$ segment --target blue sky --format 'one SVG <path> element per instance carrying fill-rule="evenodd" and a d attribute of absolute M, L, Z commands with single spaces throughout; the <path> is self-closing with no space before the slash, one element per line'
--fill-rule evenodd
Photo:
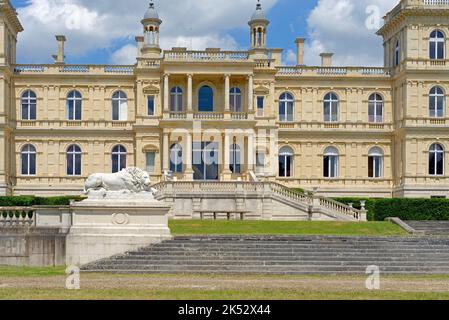
<path fill-rule="evenodd" d="M 134 36 L 142 34 L 140 21 L 148 5 L 148 0 L 130 0 L 123 2 L 112 0 L 12 0 L 13 5 L 18 9 L 19 17 L 26 30 L 19 36 L 18 63 L 51 63 L 51 55 L 56 52 L 55 34 L 65 34 L 68 38 L 66 54 L 68 63 L 117 64 L 133 63 L 135 56 L 135 47 Z M 364 25 L 366 17 L 366 7 L 372 4 L 377 5 L 382 15 L 394 6 L 396 1 L 392 0 L 262 0 L 264 11 L 271 22 L 268 37 L 268 46 L 284 49 L 284 64 L 294 64 L 295 37 L 307 37 L 306 64 L 319 64 L 319 52 L 335 52 L 335 64 L 372 65 L 382 65 L 382 40 L 374 36 L 375 30 L 368 30 Z M 164 49 L 168 49 L 172 46 L 185 46 L 203 50 L 207 46 L 243 50 L 247 49 L 249 44 L 249 29 L 246 22 L 255 10 L 256 0 L 157 0 L 156 6 L 163 21 L 161 29 L 161 43 Z"/>

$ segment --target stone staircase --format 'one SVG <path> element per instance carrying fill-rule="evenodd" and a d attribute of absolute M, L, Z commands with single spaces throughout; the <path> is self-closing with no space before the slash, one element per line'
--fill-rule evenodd
<path fill-rule="evenodd" d="M 432 235 L 449 235 L 449 221 L 405 221 L 405 223 L 417 231 L 425 234 Z"/>
<path fill-rule="evenodd" d="M 400 238 L 310 236 L 185 236 L 135 251 L 105 259 L 82 267 L 83 272 L 143 273 L 150 274 L 289 274 L 365 274 L 367 266 L 378 265 L 382 274 L 449 274 L 449 239 L 424 237 Z"/>
<path fill-rule="evenodd" d="M 156 199 L 167 202 L 172 206 L 171 217 L 178 219 L 200 219 L 198 212 L 205 213 L 223 212 L 227 210 L 231 214 L 235 212 L 247 212 L 244 218 L 250 220 L 321 220 L 354 221 L 366 221 L 366 211 L 357 209 L 330 199 L 296 192 L 281 184 L 274 182 L 198 181 L 166 181 L 155 184 L 152 188 L 156 190 Z"/>

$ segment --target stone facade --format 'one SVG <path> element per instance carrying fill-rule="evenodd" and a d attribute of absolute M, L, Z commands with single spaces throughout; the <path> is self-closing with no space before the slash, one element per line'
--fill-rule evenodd
<path fill-rule="evenodd" d="M 131 66 L 69 65 L 64 62 L 64 36 L 57 36 L 58 52 L 52 65 L 20 65 L 15 62 L 17 35 L 23 29 L 9 0 L 0 1 L 0 194 L 80 194 L 85 178 L 96 172 L 111 172 L 128 165 L 148 170 L 154 182 L 167 180 L 270 181 L 314 191 L 319 195 L 328 196 L 420 197 L 449 196 L 449 178 L 446 158 L 449 147 L 449 121 L 446 115 L 446 102 L 449 90 L 447 49 L 449 33 L 449 0 L 403 0 L 386 16 L 384 26 L 377 33 L 384 38 L 385 67 L 332 67 L 332 54 L 322 53 L 323 66 L 304 66 L 303 61 L 304 39 L 297 39 L 298 59 L 296 66 L 283 66 L 281 49 L 266 48 L 270 25 L 259 4 L 250 21 L 251 45 L 248 51 L 225 51 L 213 48 L 197 52 L 178 47 L 163 51 L 159 47 L 160 32 L 163 37 L 163 25 L 152 3 L 142 19 L 144 36 L 136 37 L 138 52 L 136 64 Z M 204 163 L 204 154 L 216 160 L 212 165 Z M 432 107 L 428 106 L 433 96 L 439 101 Z M 439 52 L 440 41 L 443 47 L 442 57 Z"/>

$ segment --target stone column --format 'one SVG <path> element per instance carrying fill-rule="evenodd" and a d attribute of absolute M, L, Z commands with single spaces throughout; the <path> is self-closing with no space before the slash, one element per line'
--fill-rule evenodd
<path fill-rule="evenodd" d="M 163 136 L 163 152 L 162 156 L 163 162 L 163 171 L 168 171 L 170 168 L 170 163 L 169 144 L 169 135 L 168 133 L 164 133 Z"/>
<path fill-rule="evenodd" d="M 192 81 L 193 83 L 193 76 L 192 74 L 188 74 L 187 76 L 188 80 L 187 97 L 187 111 L 188 113 L 192 113 L 193 111 L 193 103 L 192 99 L 193 96 L 192 91 L 193 86 Z"/>
<path fill-rule="evenodd" d="M 228 74 L 226 74 L 224 75 L 225 79 L 224 100 L 224 108 L 225 112 L 229 112 L 230 110 L 230 103 L 229 99 L 230 95 L 230 75 Z"/>
<path fill-rule="evenodd" d="M 185 171 L 186 179 L 188 180 L 192 180 L 193 182 L 193 175 L 194 175 L 192 159 L 192 133 L 189 132 L 187 135 L 186 140 L 186 173 Z"/>
<path fill-rule="evenodd" d="M 247 170 L 248 172 L 252 171 L 255 172 L 254 166 L 255 166 L 254 159 L 255 161 L 254 149 L 255 151 L 254 144 L 254 138 L 253 134 L 249 134 L 247 138 L 248 147 L 247 148 L 247 153 L 248 151 L 247 158 Z"/>
<path fill-rule="evenodd" d="M 169 74 L 164 74 L 164 112 L 169 112 L 169 90 L 170 92 L 169 83 Z"/>
<path fill-rule="evenodd" d="M 227 181 L 231 180 L 231 174 L 232 174 L 229 168 L 230 164 L 230 137 L 228 133 L 224 133 L 224 141 L 222 150 L 223 154 L 223 170 L 222 174 L 223 176 L 223 180 Z"/>
<path fill-rule="evenodd" d="M 253 97 L 254 93 L 253 84 L 253 74 L 249 75 L 247 79 L 248 79 L 248 113 L 253 113 L 254 109 Z"/>

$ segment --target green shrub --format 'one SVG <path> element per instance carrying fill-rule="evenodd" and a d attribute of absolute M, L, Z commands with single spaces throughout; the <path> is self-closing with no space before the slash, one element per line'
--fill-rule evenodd
<path fill-rule="evenodd" d="M 21 196 L 10 196 L 8 197 L 0 197 L 0 207 L 20 207 L 24 206 L 26 207 L 38 205 L 47 206 L 64 206 L 69 205 L 71 200 L 80 201 L 84 199 L 84 198 L 76 196 L 47 197 Z"/>
<path fill-rule="evenodd" d="M 413 199 L 405 198 L 383 199 L 355 198 L 334 198 L 334 200 L 347 204 L 352 203 L 354 204 L 354 208 L 360 209 L 360 200 L 366 200 L 366 210 L 368 210 L 368 221 L 383 221 L 388 217 L 397 217 L 403 220 L 449 220 L 449 200 L 445 199 Z"/>

